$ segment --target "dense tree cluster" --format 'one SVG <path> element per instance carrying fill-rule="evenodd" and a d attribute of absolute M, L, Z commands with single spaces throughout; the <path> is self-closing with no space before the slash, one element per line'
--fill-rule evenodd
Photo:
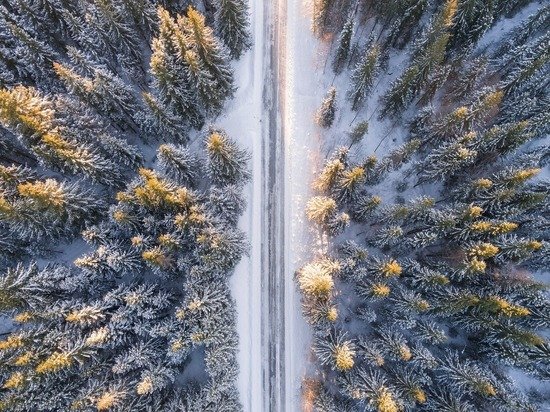
<path fill-rule="evenodd" d="M 326 250 L 296 272 L 305 314 L 314 331 L 313 351 L 319 372 L 305 382 L 307 397 L 317 411 L 517 411 L 547 410 L 549 395 L 542 384 L 550 379 L 549 300 L 543 276 L 550 262 L 548 160 L 549 65 L 548 38 L 549 6 L 522 1 L 493 1 L 448 0 L 436 2 L 398 1 L 318 2 L 321 11 L 313 17 L 317 34 L 337 33 L 326 17 L 340 11 L 346 20 L 332 50 L 334 73 L 349 77 L 348 105 L 339 109 L 357 111 L 385 74 L 385 57 L 403 49 L 411 56 L 395 80 L 379 91 L 378 120 L 404 125 L 403 141 L 380 158 L 365 152 L 365 144 L 353 153 L 346 146 L 335 150 L 318 173 L 305 213 L 329 242 Z M 498 41 L 484 47 L 477 47 L 484 34 L 504 17 L 512 17 L 526 6 L 534 10 Z M 359 121 L 348 132 L 352 146 L 369 133 L 369 121 Z M 519 381 L 528 377 L 540 385 L 529 391 Z"/>
<path fill-rule="evenodd" d="M 241 189 L 249 177 L 248 156 L 222 129 L 201 129 L 218 115 L 235 90 L 229 58 L 238 57 L 251 45 L 247 0 L 156 2 L 145 0 L 97 0 L 31 1 L 7 0 L 0 7 L 0 321 L 4 332 L 0 340 L 0 411 L 240 411 L 237 383 L 235 308 L 227 280 L 248 246 L 236 223 L 246 205 Z M 196 140 L 194 145 L 186 146 L 190 136 Z"/>

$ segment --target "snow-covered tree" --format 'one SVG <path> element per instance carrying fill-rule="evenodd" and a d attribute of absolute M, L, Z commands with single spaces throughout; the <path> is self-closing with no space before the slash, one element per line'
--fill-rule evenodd
<path fill-rule="evenodd" d="M 337 108 L 336 105 L 336 88 L 331 87 L 328 91 L 320 107 L 317 112 L 316 116 L 316 120 L 319 125 L 324 128 L 330 128 L 334 121 Z"/>
<path fill-rule="evenodd" d="M 372 89 L 375 80 L 380 70 L 380 49 L 378 45 L 374 44 L 366 51 L 361 59 L 357 64 L 352 75 L 350 88 L 348 92 L 348 97 L 352 104 L 352 110 L 357 110 L 364 101 Z"/>
<path fill-rule="evenodd" d="M 249 9 L 247 0 L 216 0 L 215 4 L 216 8 L 216 30 L 219 36 L 224 42 L 233 58 L 239 58 L 251 45 L 251 37 L 249 29 Z"/>

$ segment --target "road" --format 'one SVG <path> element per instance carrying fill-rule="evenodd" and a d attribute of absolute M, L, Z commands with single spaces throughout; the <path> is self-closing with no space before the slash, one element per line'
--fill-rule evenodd
<path fill-rule="evenodd" d="M 296 412 L 301 410 L 300 383 L 304 375 L 309 343 L 309 330 L 302 318 L 299 295 L 292 275 L 306 258 L 310 245 L 303 217 L 304 202 L 309 196 L 309 185 L 313 171 L 309 153 L 311 144 L 318 145 L 311 132 L 314 107 L 319 100 L 316 83 L 310 77 L 315 67 L 310 64 L 316 52 L 309 28 L 310 19 L 301 7 L 306 0 L 251 0 L 252 29 L 254 42 L 252 49 L 236 65 L 238 87 L 235 98 L 219 123 L 224 128 L 252 153 L 252 181 L 246 189 L 248 206 L 239 224 L 250 240 L 250 253 L 238 266 L 231 281 L 237 308 L 237 326 L 240 340 L 238 360 L 240 368 L 238 387 L 245 412 Z M 307 98 L 302 98 L 303 87 L 308 87 Z M 302 119 L 296 113 L 305 114 Z M 312 70 L 304 70 L 307 65 Z"/>
<path fill-rule="evenodd" d="M 265 215 L 262 237 L 264 241 L 262 252 L 262 352 L 263 411 L 284 412 L 296 412 L 302 409 L 300 385 L 306 372 L 310 341 L 310 330 L 302 317 L 300 300 L 293 274 L 310 257 L 312 237 L 304 218 L 305 203 L 310 195 L 310 183 L 313 177 L 319 151 L 319 137 L 312 120 L 317 105 L 324 91 L 320 83 L 320 72 L 317 59 L 318 43 L 310 31 L 310 9 L 306 0 L 278 0 L 264 2 L 264 20 L 269 28 L 266 40 L 266 79 L 264 93 L 264 113 L 267 135 L 264 135 L 263 167 L 264 173 L 263 200 Z"/>
<path fill-rule="evenodd" d="M 266 215 L 263 221 L 262 236 L 264 240 L 261 263 L 262 271 L 262 346 L 263 350 L 262 375 L 264 402 L 263 411 L 284 411 L 285 400 L 285 300 L 285 211 L 284 202 L 285 198 L 284 181 L 285 173 L 284 118 L 281 114 L 284 103 L 282 99 L 284 87 L 284 59 L 285 47 L 284 38 L 286 18 L 286 0 L 265 1 L 264 20 L 269 30 L 266 45 L 268 52 L 264 55 L 268 58 L 263 101 L 265 121 L 267 133 L 264 137 L 263 163 L 264 169 L 264 183 L 262 197 Z"/>

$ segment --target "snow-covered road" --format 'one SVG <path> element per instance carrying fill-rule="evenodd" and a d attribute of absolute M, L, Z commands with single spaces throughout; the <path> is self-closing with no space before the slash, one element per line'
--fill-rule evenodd
<path fill-rule="evenodd" d="M 308 256 L 308 246 L 314 237 L 310 235 L 303 213 L 320 147 L 319 137 L 312 121 L 314 112 L 324 93 L 321 83 L 323 59 L 319 57 L 318 42 L 310 32 L 310 6 L 302 0 L 285 0 L 269 1 L 253 0 L 251 6 L 251 18 L 254 46 L 236 65 L 238 91 L 226 114 L 217 122 L 252 153 L 252 180 L 247 189 L 248 207 L 240 223 L 240 228 L 247 233 L 251 244 L 249 256 L 240 263 L 232 280 L 232 290 L 237 303 L 240 350 L 239 358 L 240 372 L 238 384 L 244 409 L 248 412 L 267 411 L 298 411 L 302 409 L 300 391 L 301 381 L 306 372 L 310 332 L 301 315 L 300 301 L 293 274 Z"/>

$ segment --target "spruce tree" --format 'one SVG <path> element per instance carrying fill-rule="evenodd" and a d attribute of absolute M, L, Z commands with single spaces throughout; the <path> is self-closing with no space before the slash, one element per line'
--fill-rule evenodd
<path fill-rule="evenodd" d="M 65 130 L 57 124 L 55 113 L 52 102 L 48 99 L 43 97 L 34 89 L 18 86 L 10 90 L 0 90 L 0 120 L 4 126 L 14 131 L 23 144 L 29 148 L 43 162 L 61 170 L 76 173 L 81 173 L 93 180 L 108 184 L 114 184 L 120 177 L 120 173 L 117 167 L 112 162 L 89 145 L 76 143 L 72 138 L 65 137 L 63 134 Z"/>
<path fill-rule="evenodd" d="M 378 45 L 374 43 L 364 55 L 362 59 L 357 64 L 353 72 L 351 80 L 351 86 L 348 92 L 348 98 L 352 104 L 352 110 L 357 111 L 372 89 L 374 81 L 378 74 L 380 69 L 380 49 Z"/>
<path fill-rule="evenodd" d="M 316 114 L 316 120 L 319 125 L 324 128 L 330 128 L 334 121 L 337 108 L 336 105 L 336 89 L 332 86 L 328 91 L 321 105 Z"/>
<path fill-rule="evenodd" d="M 465 0 L 458 3 L 455 21 L 455 25 L 453 29 L 452 43 L 454 47 L 466 49 L 476 44 L 483 34 L 491 27 L 495 14 L 494 3 L 475 0 Z"/>
<path fill-rule="evenodd" d="M 232 57 L 238 59 L 244 51 L 251 47 L 251 36 L 249 30 L 249 11 L 247 0 L 215 0 L 216 12 L 215 16 L 216 24 L 216 29 L 218 36 L 222 39 L 229 50 Z"/>
<path fill-rule="evenodd" d="M 362 121 L 358 123 L 357 123 L 350 132 L 349 135 L 351 142 L 352 145 L 360 142 L 365 136 L 368 132 L 369 126 L 369 122 L 367 121 Z"/>
<path fill-rule="evenodd" d="M 206 145 L 208 156 L 208 167 L 211 178 L 218 184 L 224 185 L 231 184 L 241 184 L 246 182 L 250 175 L 246 165 L 249 156 L 247 152 L 238 148 L 234 142 L 229 138 L 223 130 L 212 129 L 209 134 L 206 140 Z"/>
<path fill-rule="evenodd" d="M 192 7 L 190 6 L 187 11 L 187 17 L 180 21 L 188 43 L 188 49 L 195 52 L 200 61 L 212 77 L 215 87 L 216 93 L 204 97 L 204 103 L 207 108 L 216 111 L 220 110 L 224 100 L 233 95 L 233 74 L 230 66 L 227 52 L 225 48 L 215 36 L 212 29 L 206 25 L 204 16 Z"/>
<path fill-rule="evenodd" d="M 190 85 L 186 73 L 186 68 L 182 63 L 185 50 L 181 50 L 180 41 L 186 37 L 183 31 L 165 9 L 158 8 L 159 32 L 158 37 L 154 38 L 152 44 L 152 52 L 150 63 L 150 69 L 154 79 L 154 86 L 163 104 L 167 107 L 168 111 L 184 117 L 187 123 L 196 128 L 201 127 L 204 122 L 204 116 L 198 104 L 196 95 L 197 91 Z M 154 100 L 146 99 L 148 106 L 153 110 L 153 114 L 157 116 L 159 105 L 153 106 Z M 177 59 L 179 52 L 181 60 Z"/>
<path fill-rule="evenodd" d="M 334 57 L 333 61 L 332 66 L 334 73 L 339 74 L 343 70 L 344 66 L 347 61 L 350 54 L 351 48 L 351 42 L 354 31 L 354 24 L 353 17 L 351 14 L 346 21 L 339 35 L 337 48 Z"/>
<path fill-rule="evenodd" d="M 313 31 L 318 35 L 322 34 L 325 29 L 325 25 L 327 24 L 327 17 L 329 13 L 332 0 L 314 0 L 313 5 L 313 19 L 312 23 L 313 27 Z"/>
<path fill-rule="evenodd" d="M 450 30 L 453 26 L 457 10 L 457 0 L 448 0 L 442 6 L 440 10 L 436 15 L 428 28 L 414 46 L 412 62 L 400 77 L 391 84 L 389 89 L 383 97 L 384 106 L 381 113 L 382 118 L 388 115 L 395 116 L 406 108 L 418 94 L 425 85 L 428 78 L 432 71 L 444 62 L 446 57 L 447 48 L 450 38 Z"/>

